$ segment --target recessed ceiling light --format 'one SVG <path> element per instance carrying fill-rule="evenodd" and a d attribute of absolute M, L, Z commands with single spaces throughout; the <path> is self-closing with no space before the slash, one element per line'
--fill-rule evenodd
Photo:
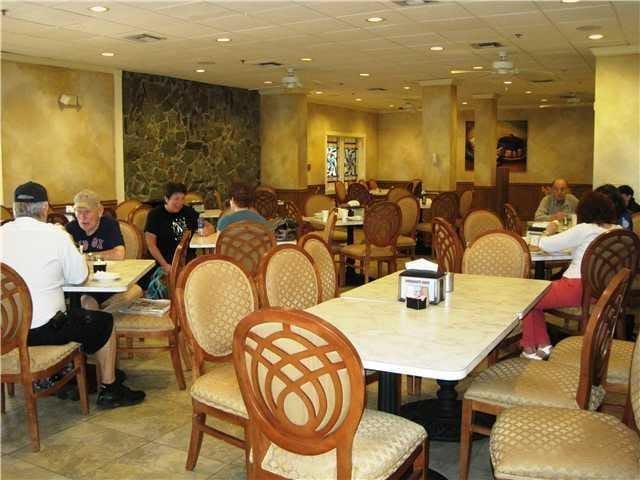
<path fill-rule="evenodd" d="M 218 43 L 219 42 L 221 43 L 230 42 L 231 40 L 231 39 L 227 37 L 221 37 L 216 39 Z"/>
<path fill-rule="evenodd" d="M 101 55 L 105 57 L 113 57 L 115 54 L 112 52 L 102 52 Z"/>
<path fill-rule="evenodd" d="M 469 103 L 465 101 L 464 102 L 463 100 L 462 105 L 466 105 Z"/>
<path fill-rule="evenodd" d="M 383 22 L 385 19 L 381 17 L 374 17 L 376 16 L 367 18 L 367 22 L 376 23 Z"/>
<path fill-rule="evenodd" d="M 450 70 L 450 73 L 453 74 L 460 74 L 465 73 L 465 70 Z"/>
<path fill-rule="evenodd" d="M 370 74 L 368 73 L 360 73 L 359 76 L 364 77 L 370 77 Z"/>
<path fill-rule="evenodd" d="M 93 6 L 87 9 L 89 10 L 96 13 L 103 13 L 109 11 L 109 8 L 102 6 Z"/>
<path fill-rule="evenodd" d="M 473 66 L 473 68 L 472 66 L 473 70 L 481 70 L 485 67 L 481 66 Z"/>
<path fill-rule="evenodd" d="M 319 90 L 314 92 L 316 95 L 320 95 L 324 93 L 324 92 Z"/>
<path fill-rule="evenodd" d="M 546 108 L 550 106 L 548 105 L 546 105 L 542 104 L 538 106 L 540 107 L 538 108 Z"/>
<path fill-rule="evenodd" d="M 502 82 L 506 85 L 511 85 L 513 82 L 509 80 Z"/>
<path fill-rule="evenodd" d="M 272 84 L 273 82 L 268 80 L 263 82 L 265 84 Z"/>
<path fill-rule="evenodd" d="M 308 57 L 304 57 L 300 58 L 301 61 L 306 62 L 311 62 L 312 60 L 312 58 Z"/>
<path fill-rule="evenodd" d="M 204 73 L 206 70 L 202 68 L 199 68 L 194 71 L 197 73 Z"/>
<path fill-rule="evenodd" d="M 412 89 L 411 88 L 410 86 L 404 86 L 403 89 L 408 90 Z"/>
<path fill-rule="evenodd" d="M 533 91 L 528 91 L 530 90 L 523 92 L 526 94 L 531 94 L 532 92 Z"/>
<path fill-rule="evenodd" d="M 430 50 L 433 51 L 443 51 L 444 49 L 444 47 L 440 46 L 434 46 L 430 47 Z"/>
<path fill-rule="evenodd" d="M 589 36 L 588 34 L 588 39 L 594 40 L 598 40 L 604 38 L 604 35 L 602 34 L 590 34 Z"/>
<path fill-rule="evenodd" d="M 355 98 L 355 101 L 358 102 L 362 102 L 362 98 Z"/>
<path fill-rule="evenodd" d="M 389 108 L 393 108 L 396 106 L 394 104 L 390 104 L 389 107 Z"/>
<path fill-rule="evenodd" d="M 541 102 L 545 102 L 549 101 L 545 98 L 541 99 Z"/>
<path fill-rule="evenodd" d="M 563 4 L 564 3 L 577 3 L 581 0 L 561 0 Z"/>

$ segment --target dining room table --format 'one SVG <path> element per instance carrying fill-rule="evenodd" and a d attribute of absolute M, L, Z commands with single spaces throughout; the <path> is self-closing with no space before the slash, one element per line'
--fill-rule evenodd
<path fill-rule="evenodd" d="M 363 215 L 358 215 L 356 216 L 348 216 L 344 219 L 338 218 L 335 225 L 337 227 L 345 228 L 347 232 L 347 244 L 350 245 L 354 243 L 355 229 L 357 227 L 363 227 L 364 219 Z M 303 217 L 303 221 L 307 222 L 316 228 L 321 229 L 326 225 L 326 220 L 324 220 L 319 216 L 307 216 Z"/>
<path fill-rule="evenodd" d="M 207 254 L 215 252 L 216 244 L 219 234 L 218 230 L 214 233 L 205 236 L 197 235 L 192 236 L 190 241 L 189 248 L 194 249 L 198 252 L 202 254 Z M 278 245 L 291 244 L 297 244 L 296 240 L 284 240 L 276 242 Z"/>
<path fill-rule="evenodd" d="M 200 217 L 204 219 L 215 219 L 215 220 L 219 219 L 222 213 L 222 209 L 206 209 L 199 213 Z"/>
<path fill-rule="evenodd" d="M 377 189 L 373 189 L 369 190 L 370 195 L 371 195 L 378 198 L 385 198 L 388 194 L 390 190 L 391 189 L 385 188 L 375 188 Z"/>
<path fill-rule="evenodd" d="M 463 274 L 455 274 L 453 291 L 446 293 L 444 300 L 420 310 L 407 308 L 404 302 L 398 300 L 399 271 L 345 292 L 339 297 L 306 309 L 339 328 L 354 345 L 362 360 L 364 368 L 379 371 L 378 408 L 384 411 L 401 414 L 425 426 L 433 440 L 459 441 L 460 431 L 461 403 L 457 398 L 456 385 L 470 374 L 519 324 L 521 320 L 546 292 L 550 285 L 550 281 Z M 439 387 L 436 398 L 406 404 L 401 407 L 398 403 L 398 375 L 409 375 L 436 380 Z"/>

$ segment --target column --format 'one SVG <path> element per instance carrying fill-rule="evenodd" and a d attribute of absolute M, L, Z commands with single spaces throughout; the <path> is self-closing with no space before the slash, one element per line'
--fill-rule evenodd
<path fill-rule="evenodd" d="M 605 47 L 592 49 L 596 59 L 595 94 L 593 187 L 609 182 L 615 185 L 630 184 L 636 193 L 636 198 L 640 197 L 640 48 L 636 47 Z"/>
<path fill-rule="evenodd" d="M 422 128 L 424 168 L 422 180 L 424 190 L 453 191 L 456 187 L 456 145 L 457 123 L 457 88 L 450 79 L 419 82 L 422 87 Z"/>
<path fill-rule="evenodd" d="M 261 138 L 261 183 L 280 189 L 303 189 L 307 187 L 307 98 L 305 94 L 262 94 L 261 99 L 260 126 Z"/>
<path fill-rule="evenodd" d="M 475 144 L 474 167 L 474 186 L 486 187 L 495 186 L 496 176 L 496 166 L 497 128 L 497 97 L 493 94 L 487 95 L 474 95 L 473 99 L 475 126 Z"/>

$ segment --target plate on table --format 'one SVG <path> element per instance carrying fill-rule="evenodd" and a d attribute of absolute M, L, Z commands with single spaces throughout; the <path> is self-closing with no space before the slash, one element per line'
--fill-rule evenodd
<path fill-rule="evenodd" d="M 347 217 L 347 221 L 362 221 L 363 219 L 363 217 L 359 215 L 355 215 L 353 216 Z"/>
<path fill-rule="evenodd" d="M 93 274 L 93 279 L 97 281 L 114 281 L 120 278 L 120 274 L 113 272 L 98 271 Z"/>

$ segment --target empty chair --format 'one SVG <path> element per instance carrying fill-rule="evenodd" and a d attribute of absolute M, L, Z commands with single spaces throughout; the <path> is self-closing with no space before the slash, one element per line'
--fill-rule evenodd
<path fill-rule="evenodd" d="M 402 223 L 397 242 L 397 248 L 402 252 L 407 252 L 412 258 L 415 254 L 416 240 L 416 227 L 418 223 L 420 215 L 420 206 L 418 201 L 414 196 L 409 194 L 398 199 L 396 203 L 400 209 L 402 214 Z"/>
<path fill-rule="evenodd" d="M 336 267 L 334 261 L 334 256 L 324 239 L 316 233 L 308 233 L 298 241 L 298 245 L 311 256 L 318 272 L 320 278 L 321 294 L 321 302 L 337 297 L 339 293 Z"/>
<path fill-rule="evenodd" d="M 367 186 L 359 182 L 355 182 L 350 184 L 348 188 L 347 193 L 348 200 L 355 200 L 359 202 L 361 206 L 367 206 L 371 201 L 371 196 L 367 187 Z"/>
<path fill-rule="evenodd" d="M 347 191 L 344 182 L 343 182 L 339 180 L 335 182 L 335 192 L 336 200 L 339 206 L 340 205 L 346 203 L 348 199 L 347 196 Z"/>
<path fill-rule="evenodd" d="M 326 195 L 322 194 L 314 194 L 307 197 L 304 206 L 304 216 L 310 217 L 319 212 L 323 210 L 329 210 L 334 209 L 336 205 L 334 199 Z"/>
<path fill-rule="evenodd" d="M 396 202 L 403 197 L 412 196 L 412 192 L 402 187 L 394 187 L 388 192 L 387 196 L 387 200 L 389 201 Z"/>
<path fill-rule="evenodd" d="M 523 278 L 529 278 L 531 263 L 531 259 L 528 247 L 522 238 L 508 231 L 492 231 L 483 234 L 467 247 L 462 258 L 462 273 L 493 276 Z"/>
<path fill-rule="evenodd" d="M 36 452 L 40 450 L 40 439 L 36 399 L 54 394 L 63 386 L 75 377 L 77 380 L 80 397 L 80 404 L 83 414 L 88 415 L 89 409 L 85 369 L 85 355 L 80 349 L 81 345 L 73 341 L 66 344 L 28 347 L 27 340 L 32 320 L 32 300 L 28 287 L 20 275 L 8 265 L 0 263 L 1 287 L 1 311 L 2 315 L 0 376 L 2 399 L 2 412 L 5 412 L 4 383 L 23 385 L 27 421 L 32 450 Z M 47 388 L 34 390 L 33 381 L 47 378 L 66 367 L 72 361 L 74 367 L 53 385 Z"/>
<path fill-rule="evenodd" d="M 504 211 L 505 227 L 506 229 L 515 233 L 521 236 L 524 232 L 523 224 L 518 215 L 514 207 L 510 203 L 505 203 L 504 207 Z"/>
<path fill-rule="evenodd" d="M 127 221 L 129 221 L 129 217 L 132 211 L 142 204 L 139 200 L 133 199 L 129 199 L 124 201 L 117 205 L 115 210 L 117 219 Z"/>
<path fill-rule="evenodd" d="M 256 288 L 251 278 L 238 262 L 218 255 L 205 255 L 197 258 L 189 263 L 179 277 L 176 288 L 176 299 L 179 310 L 181 325 L 188 338 L 192 353 L 192 365 L 194 380 L 190 391 L 193 411 L 192 430 L 186 465 L 186 470 L 193 470 L 196 465 L 203 438 L 204 432 L 241 448 L 245 447 L 244 440 L 207 424 L 206 419 L 209 415 L 221 421 L 244 429 L 248 417 L 231 359 L 233 335 L 235 328 L 242 318 L 259 308 Z M 217 363 L 216 368 L 205 371 L 206 362 Z"/>
<path fill-rule="evenodd" d="M 504 229 L 501 219 L 492 211 L 483 209 L 479 209 L 468 213 L 463 219 L 462 228 L 462 240 L 465 245 L 470 245 L 476 238 L 489 231 Z"/>
<path fill-rule="evenodd" d="M 596 410 L 600 407 L 605 395 L 602 383 L 614 328 L 622 308 L 622 301 L 629 284 L 630 270 L 622 269 L 612 280 L 596 305 L 590 318 L 583 345 L 584 352 L 579 366 L 564 365 L 547 362 L 516 358 L 503 361 L 483 371 L 475 377 L 464 395 L 460 449 L 460 480 L 466 480 L 468 475 L 472 433 L 490 434 L 490 429 L 475 423 L 475 411 L 495 416 L 505 409 L 517 406 L 540 406 L 573 409 Z M 546 436 L 538 439 L 540 446 L 549 444 Z M 521 437 L 518 441 L 526 442 L 529 438 Z M 542 469 L 546 464 L 546 459 L 542 459 Z M 578 459 L 565 459 L 572 462 Z"/>
<path fill-rule="evenodd" d="M 459 206 L 459 213 L 460 217 L 464 218 L 471 209 L 473 201 L 473 190 L 466 190 L 460 195 Z"/>
<path fill-rule="evenodd" d="M 255 194 L 255 210 L 266 219 L 272 219 L 278 217 L 278 201 L 275 192 L 262 188 L 264 189 L 256 189 Z"/>
<path fill-rule="evenodd" d="M 348 245 L 340 248 L 341 284 L 344 284 L 346 264 L 346 258 L 352 258 L 359 262 L 361 271 L 364 276 L 364 282 L 368 283 L 368 268 L 371 261 L 377 261 L 379 274 L 380 270 L 380 263 L 385 262 L 388 267 L 388 272 L 394 272 L 396 268 L 396 246 L 402 223 L 402 213 L 398 205 L 392 202 L 385 201 L 373 203 L 365 211 L 363 226 L 365 240 L 365 244 Z"/>
<path fill-rule="evenodd" d="M 436 196 L 432 201 L 431 210 L 432 218 L 441 217 L 451 224 L 455 224 L 458 214 L 458 195 L 454 192 L 443 192 Z M 422 222 L 417 225 L 416 230 L 421 233 L 426 244 L 431 240 L 432 232 L 432 222 Z"/>
<path fill-rule="evenodd" d="M 268 252 L 262 259 L 258 277 L 259 292 L 261 303 L 264 307 L 277 307 L 303 309 L 313 306 L 320 302 L 321 294 L 321 287 L 319 273 L 310 255 L 298 246 L 290 245 L 281 245 Z"/>
<path fill-rule="evenodd" d="M 444 219 L 440 217 L 433 218 L 433 246 L 439 269 L 443 272 L 461 273 L 462 269 L 462 259 L 464 251 L 464 247 L 454 227 Z"/>
<path fill-rule="evenodd" d="M 125 249 L 125 259 L 138 259 L 142 258 L 145 251 L 145 244 L 142 232 L 134 225 L 128 222 L 121 220 L 117 220 L 123 237 Z"/>
<path fill-rule="evenodd" d="M 203 203 L 204 203 L 204 198 L 200 193 L 196 192 L 187 192 L 185 195 L 184 200 L 186 204 Z"/>
<path fill-rule="evenodd" d="M 239 325 L 234 334 L 233 359 L 250 420 L 247 424 L 250 454 L 247 460 L 247 476 L 249 480 L 268 478 L 277 479 L 376 479 L 425 478 L 428 447 L 426 432 L 423 427 L 408 420 L 388 413 L 365 409 L 365 387 L 362 363 L 354 347 L 338 329 L 316 316 L 304 312 L 267 309 L 248 315 Z"/>
<path fill-rule="evenodd" d="M 216 243 L 216 254 L 223 255 L 235 260 L 248 272 L 253 276 L 257 274 L 261 259 L 267 252 L 276 246 L 276 240 L 274 234 L 268 227 L 261 223 L 246 221 L 232 223 L 219 234 Z"/>
<path fill-rule="evenodd" d="M 128 222 L 134 225 L 142 232 L 144 232 L 146 224 L 147 216 L 152 209 L 151 205 L 141 204 L 130 213 L 129 217 Z"/>

